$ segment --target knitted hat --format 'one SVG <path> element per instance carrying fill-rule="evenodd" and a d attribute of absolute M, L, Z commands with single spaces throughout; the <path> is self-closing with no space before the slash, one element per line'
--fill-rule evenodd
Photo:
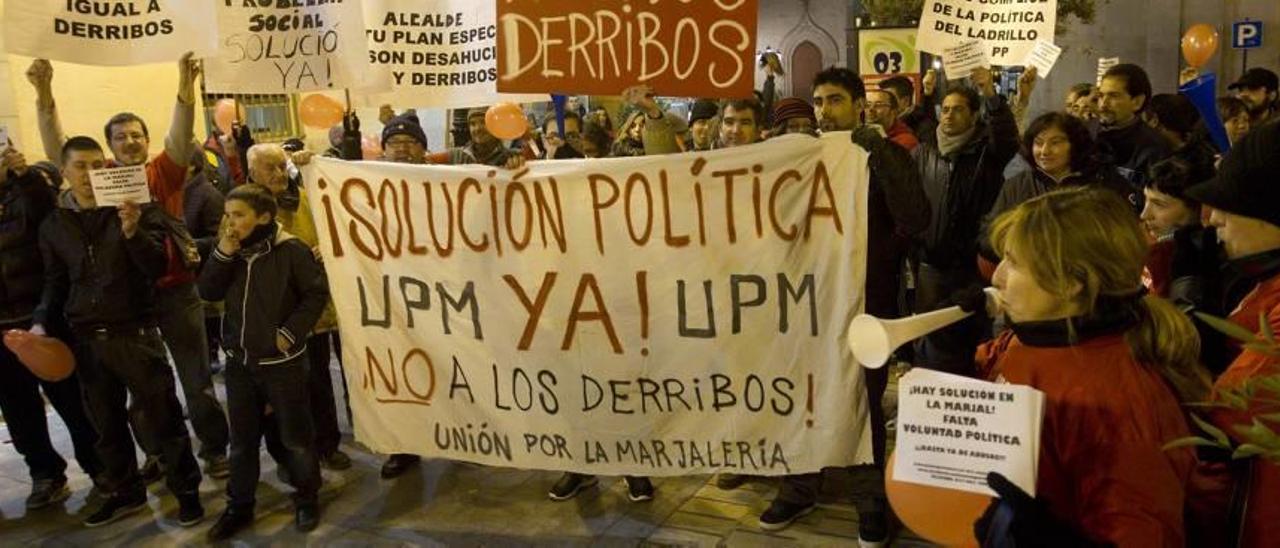
<path fill-rule="evenodd" d="M 786 98 L 777 102 L 774 107 L 772 119 L 774 127 L 778 127 L 785 126 L 790 119 L 805 118 L 816 124 L 816 119 L 813 107 L 807 102 L 798 98 Z"/>
<path fill-rule="evenodd" d="M 427 138 L 422 128 L 413 118 L 405 116 L 399 116 L 389 121 L 384 128 L 382 133 L 381 144 L 385 148 L 387 142 L 391 137 L 399 135 L 407 135 L 415 139 L 426 149 L 428 145 Z"/>

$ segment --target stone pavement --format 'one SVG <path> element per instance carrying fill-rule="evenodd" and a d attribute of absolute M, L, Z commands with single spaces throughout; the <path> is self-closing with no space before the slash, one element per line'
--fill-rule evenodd
<path fill-rule="evenodd" d="M 784 531 L 769 535 L 755 525 L 776 490 L 776 480 L 755 480 L 734 491 L 719 490 L 709 476 L 655 479 L 657 498 L 648 503 L 630 503 L 621 478 L 601 478 L 600 487 L 567 502 L 550 502 L 545 494 L 558 477 L 558 473 L 497 468 L 433 459 L 394 481 L 379 479 L 381 459 L 348 440 L 343 447 L 356 463 L 349 471 L 324 471 L 321 527 L 307 536 L 293 532 L 288 488 L 276 478 L 274 462 L 263 452 L 256 524 L 233 543 L 248 546 L 391 546 L 395 545 L 468 546 L 552 545 L 559 546 L 857 546 L 857 514 L 847 497 L 855 488 L 844 473 L 830 477 L 819 509 Z M 204 544 L 203 535 L 224 508 L 224 481 L 205 478 L 201 490 L 207 520 L 189 530 L 177 526 L 176 503 L 160 482 L 151 487 L 150 510 L 96 530 L 82 527 L 89 481 L 72 461 L 68 470 L 73 496 L 62 505 L 28 513 L 23 503 L 31 488 L 25 465 L 9 442 L 7 429 L 0 425 L 0 546 L 168 546 Z M 66 458 L 72 454 L 69 437 L 57 414 L 49 414 L 55 445 Z M 898 546 L 927 546 L 904 531 L 894 544 Z"/>

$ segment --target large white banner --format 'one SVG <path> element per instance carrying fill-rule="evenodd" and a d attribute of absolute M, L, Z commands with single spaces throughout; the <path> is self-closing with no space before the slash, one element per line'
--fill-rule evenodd
<path fill-rule="evenodd" d="M 291 93 L 351 88 L 366 89 L 388 84 L 370 70 L 365 55 L 365 29 L 360 2 L 322 2 L 298 6 L 291 2 L 229 1 L 216 3 L 219 49 L 216 56 L 205 59 L 205 86 L 209 92 L 243 93 Z"/>
<path fill-rule="evenodd" d="M 866 256 L 868 175 L 865 152 L 851 144 L 848 132 L 821 137 L 790 136 L 747 147 L 660 157 L 538 162 L 519 174 L 482 166 L 417 166 L 318 159 L 303 171 L 343 339 L 345 368 L 358 440 L 380 453 L 410 453 L 510 467 L 658 476 L 725 471 L 765 475 L 813 472 L 823 467 L 871 462 L 870 437 L 863 376 L 842 340 L 847 324 L 861 308 Z"/>
<path fill-rule="evenodd" d="M 364 19 L 368 28 L 368 62 L 391 73 L 391 91 L 363 98 L 370 107 L 385 104 L 442 108 L 461 108 L 490 105 L 499 101 L 526 102 L 551 100 L 547 94 L 500 94 L 496 91 L 497 71 L 495 2 L 470 0 L 364 0 Z"/>
<path fill-rule="evenodd" d="M 89 65 L 120 66 L 175 61 L 188 51 L 194 51 L 198 57 L 208 55 L 216 50 L 216 27 L 213 23 L 215 2 L 208 0 L 129 0 L 107 1 L 71 0 L 10 0 L 4 3 L 4 41 L 8 53 Z"/>
<path fill-rule="evenodd" d="M 946 50 L 972 40 L 979 40 L 985 45 L 991 62 L 997 65 L 1021 65 L 1038 40 L 1054 43 L 1057 0 L 1037 0 L 1010 2 L 974 2 L 970 0 L 924 0 L 918 32 L 917 45 L 919 50 L 943 56 Z M 958 74 L 951 77 L 965 77 L 969 74 Z"/>

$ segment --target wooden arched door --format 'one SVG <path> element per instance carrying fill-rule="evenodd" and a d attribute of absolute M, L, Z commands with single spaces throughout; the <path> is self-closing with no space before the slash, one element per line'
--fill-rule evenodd
<path fill-rule="evenodd" d="M 812 97 L 812 83 L 814 78 L 823 68 L 822 54 L 818 47 L 811 42 L 805 41 L 797 45 L 792 52 L 790 66 L 786 67 L 791 77 L 791 96 L 809 101 Z"/>

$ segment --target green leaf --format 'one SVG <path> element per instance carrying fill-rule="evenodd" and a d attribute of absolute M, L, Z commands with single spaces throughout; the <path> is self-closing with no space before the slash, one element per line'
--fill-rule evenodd
<path fill-rule="evenodd" d="M 1274 345 L 1276 344 L 1275 336 L 1268 320 L 1266 313 L 1259 311 L 1259 323 L 1262 339 L 1271 344 Z"/>
<path fill-rule="evenodd" d="M 1212 440 L 1196 437 L 1186 437 L 1175 440 L 1164 445 L 1161 450 L 1167 451 L 1188 446 L 1199 446 L 1219 448 L 1229 449 L 1229 446 L 1224 446 Z"/>
<path fill-rule="evenodd" d="M 1243 347 L 1257 353 L 1272 357 L 1280 356 L 1280 347 L 1277 347 L 1274 343 L 1257 342 L 1252 343 L 1243 344 Z"/>
<path fill-rule="evenodd" d="M 1239 459 L 1252 457 L 1268 453 L 1267 449 L 1264 448 L 1257 445 L 1245 443 L 1241 445 L 1233 452 L 1232 457 L 1234 459 Z"/>
<path fill-rule="evenodd" d="M 1253 343 L 1259 340 L 1257 336 L 1253 333 L 1236 323 L 1199 312 L 1195 312 L 1195 316 L 1216 330 L 1231 337 L 1232 338 L 1245 343 Z"/>
<path fill-rule="evenodd" d="M 1270 414 L 1265 414 L 1257 416 L 1259 419 L 1274 422 L 1280 423 L 1280 413 L 1272 413 Z"/>
<path fill-rule="evenodd" d="M 1229 439 L 1225 432 L 1218 428 L 1210 424 L 1193 413 L 1191 417 L 1198 427 L 1203 431 L 1208 434 L 1221 445 L 1226 446 L 1230 445 Z"/>

